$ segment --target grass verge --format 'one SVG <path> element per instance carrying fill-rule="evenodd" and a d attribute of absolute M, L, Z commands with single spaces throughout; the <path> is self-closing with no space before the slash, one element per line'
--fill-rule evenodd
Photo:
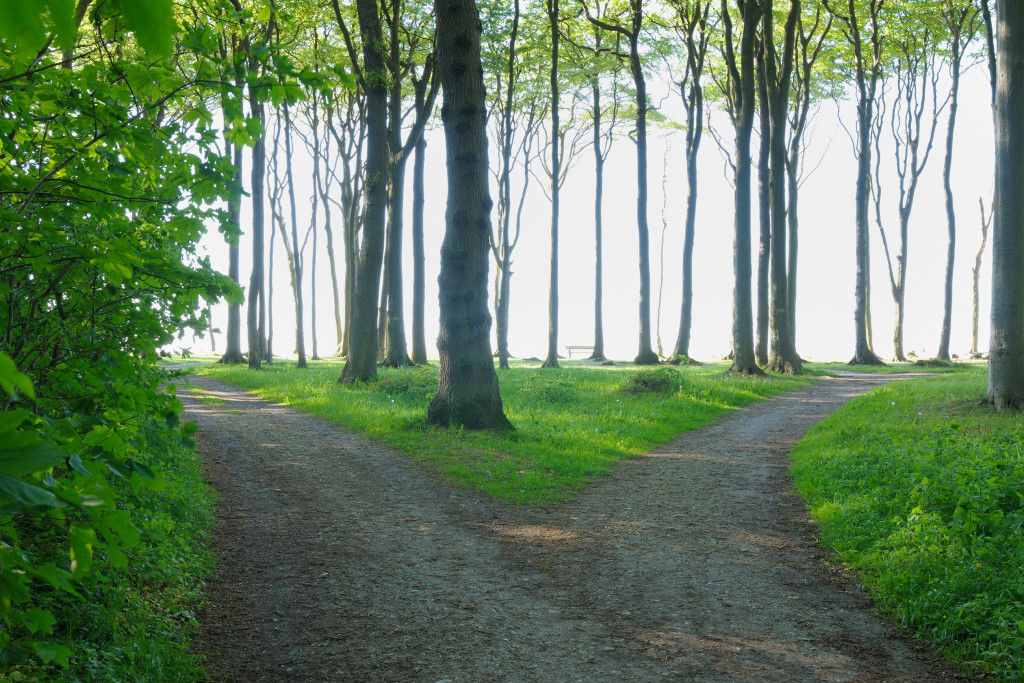
<path fill-rule="evenodd" d="M 0 663 L 0 680 L 18 682 L 69 681 L 154 682 L 207 680 L 200 658 L 189 651 L 204 580 L 212 570 L 214 559 L 204 543 L 212 521 L 212 492 L 204 482 L 196 451 L 183 445 L 175 433 L 158 428 L 148 432 L 143 453 L 148 456 L 147 463 L 163 477 L 163 490 L 133 489 L 129 484 L 117 481 L 119 509 L 129 510 L 141 537 L 139 545 L 126 551 L 128 565 L 118 570 L 97 552 L 92 568 L 79 589 L 85 600 L 72 599 L 58 592 L 40 600 L 53 613 L 59 626 L 51 638 L 72 651 L 67 668 L 34 660 L 22 663 Z M 41 557 L 63 553 L 66 562 L 66 549 L 50 543 L 53 531 L 23 529 L 23 538 L 35 533 L 31 551 Z"/>
<path fill-rule="evenodd" d="M 747 378 L 730 376 L 723 364 L 678 370 L 670 368 L 643 370 L 625 367 L 566 367 L 556 370 L 514 368 L 498 372 L 505 410 L 517 431 L 507 435 L 434 429 L 424 426 L 426 407 L 437 385 L 437 367 L 381 369 L 378 382 L 345 387 L 335 382 L 342 369 L 341 362 L 319 361 L 300 372 L 292 364 L 276 362 L 257 373 L 238 366 L 208 365 L 196 370 L 202 375 L 218 378 L 254 392 L 273 402 L 282 403 L 366 433 L 429 463 L 452 481 L 487 492 L 497 498 L 528 504 L 563 500 L 596 476 L 608 471 L 615 461 L 643 454 L 680 433 L 707 425 L 732 409 L 815 381 L 808 377 Z"/>
<path fill-rule="evenodd" d="M 879 606 L 909 630 L 928 639 L 954 659 L 1011 681 L 1024 678 L 1024 487 L 1024 415 L 1000 415 L 977 403 L 987 387 L 983 366 L 970 371 L 887 385 L 853 401 L 811 430 L 792 452 L 794 478 L 822 532 L 822 542 L 834 548 L 843 562 L 858 572 Z"/>

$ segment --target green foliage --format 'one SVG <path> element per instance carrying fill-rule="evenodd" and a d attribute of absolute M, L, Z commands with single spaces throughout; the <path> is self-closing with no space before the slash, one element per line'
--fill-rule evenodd
<path fill-rule="evenodd" d="M 661 394 L 672 393 L 681 388 L 679 373 L 668 369 L 637 372 L 629 376 L 621 389 L 622 393 L 629 395 L 649 393 L 656 393 Z"/>
<path fill-rule="evenodd" d="M 859 571 L 878 604 L 908 628 L 928 638 L 951 655 L 1008 680 L 1024 676 L 1024 520 L 1023 416 L 998 415 L 974 402 L 985 393 L 984 367 L 975 366 L 974 371 L 889 385 L 854 401 L 810 431 L 793 453 L 795 479 L 822 529 L 822 541 L 835 548 L 844 562 Z"/>
<path fill-rule="evenodd" d="M 735 407 L 815 381 L 808 378 L 740 378 L 726 374 L 723 366 L 639 373 L 667 377 L 672 389 L 662 393 L 624 394 L 623 387 L 635 371 L 625 368 L 592 368 L 566 367 L 555 372 L 522 368 L 498 371 L 505 411 L 517 432 L 503 435 L 465 431 L 436 430 L 424 426 L 426 407 L 437 385 L 437 368 L 381 369 L 378 383 L 342 385 L 335 382 L 341 370 L 340 362 L 311 362 L 305 371 L 277 363 L 256 374 L 241 368 L 212 364 L 202 369 L 201 374 L 235 383 L 273 401 L 283 403 L 364 432 L 427 462 L 452 481 L 484 491 L 495 497 L 521 503 L 563 501 L 595 477 L 607 472 L 617 460 L 642 455 L 680 432 L 703 427 Z"/>
<path fill-rule="evenodd" d="M 222 218 L 215 205 L 225 193 L 232 168 L 215 151 L 216 134 L 203 96 L 221 65 L 207 24 L 190 25 L 180 36 L 191 48 L 177 57 L 155 58 L 170 45 L 174 21 L 169 2 L 94 4 L 69 44 L 66 14 L 76 3 L 51 1 L 45 4 L 14 3 L 0 43 L 0 306 L 0 562 L 0 659 L 8 665 L 46 662 L 68 667 L 76 665 L 67 638 L 79 614 L 107 592 L 113 576 L 137 564 L 153 510 L 140 513 L 132 501 L 166 486 L 166 478 L 148 447 L 154 430 L 175 427 L 177 402 L 165 389 L 170 375 L 157 366 L 157 350 L 187 328 L 206 329 L 205 302 L 241 292 L 194 253 L 207 222 Z M 146 59 L 124 29 L 126 25 L 150 53 Z"/>

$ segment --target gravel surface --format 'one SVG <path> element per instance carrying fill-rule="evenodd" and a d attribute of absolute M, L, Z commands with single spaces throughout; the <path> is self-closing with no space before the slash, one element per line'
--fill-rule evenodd
<path fill-rule="evenodd" d="M 200 646 L 215 680 L 222 681 L 855 681 L 947 681 L 956 677 L 928 648 L 897 636 L 892 627 L 873 614 L 861 590 L 818 549 L 802 500 L 793 493 L 785 454 L 807 429 L 851 398 L 898 376 L 824 378 L 815 385 L 738 410 L 708 428 L 685 434 L 646 456 L 624 462 L 573 502 L 556 507 L 518 508 L 448 484 L 397 452 L 324 421 L 263 400 L 219 381 L 192 377 L 193 385 L 225 402 L 212 405 L 180 391 L 187 418 L 199 423 L 198 443 L 210 478 L 220 495 L 213 546 L 221 561 L 219 575 L 208 584 L 208 602 L 200 615 Z"/>

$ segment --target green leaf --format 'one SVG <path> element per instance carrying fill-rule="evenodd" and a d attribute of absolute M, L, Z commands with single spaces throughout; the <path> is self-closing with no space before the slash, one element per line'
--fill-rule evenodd
<path fill-rule="evenodd" d="M 47 662 L 54 661 L 58 662 L 61 666 L 67 667 L 69 664 L 69 659 L 73 652 L 68 648 L 64 646 L 51 643 L 43 644 L 36 647 L 36 654 L 42 659 Z"/>
<path fill-rule="evenodd" d="M 120 0 L 120 6 L 126 24 L 134 33 L 139 44 L 147 53 L 166 56 L 171 53 L 173 35 L 177 32 L 178 28 L 174 19 L 173 4 L 171 0 Z"/>
<path fill-rule="evenodd" d="M 16 445 L 8 447 L 0 446 L 0 472 L 14 477 L 18 477 L 47 470 L 64 462 L 63 453 L 56 447 L 41 441 L 37 437 L 37 443 L 29 445 Z M 21 436 L 19 433 L 11 436 Z M 23 436 L 35 436 L 26 434 Z"/>
<path fill-rule="evenodd" d="M 25 374 L 18 372 L 17 368 L 12 360 L 6 353 L 0 352 L 0 386 L 8 395 L 14 395 L 13 389 L 18 389 L 27 396 L 34 399 L 35 395 L 30 378 Z"/>
<path fill-rule="evenodd" d="M 13 477 L 0 473 L 0 501 L 12 501 L 28 507 L 53 507 L 57 501 L 56 496 L 51 492 L 36 486 L 31 485 Z"/>
<path fill-rule="evenodd" d="M 41 631 L 45 633 L 51 633 L 56 620 L 50 612 L 37 607 L 26 611 L 22 616 L 23 622 L 28 629 L 30 633 L 34 634 Z"/>
<path fill-rule="evenodd" d="M 74 522 L 69 529 L 69 538 L 72 575 L 77 579 L 88 572 L 91 567 L 93 554 L 93 548 L 97 541 L 95 529 Z"/>

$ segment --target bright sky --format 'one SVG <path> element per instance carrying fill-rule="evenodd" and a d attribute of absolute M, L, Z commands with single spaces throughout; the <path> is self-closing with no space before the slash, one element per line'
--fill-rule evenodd
<path fill-rule="evenodd" d="M 807 167 L 819 166 L 805 181 L 801 194 L 797 321 L 797 349 L 805 358 L 847 360 L 854 351 L 854 158 L 852 146 L 837 117 L 855 125 L 853 100 L 824 104 L 809 131 Z M 729 351 L 733 280 L 733 197 L 722 154 L 707 135 L 700 150 L 700 196 L 697 214 L 691 354 L 697 359 L 716 360 Z M 963 78 L 952 179 L 958 223 L 951 352 L 965 357 L 970 345 L 971 273 L 981 236 L 978 197 L 990 205 L 993 173 L 993 141 L 987 74 L 979 64 Z M 636 215 L 635 146 L 628 138 L 617 139 L 606 167 L 604 305 L 606 356 L 631 360 L 637 353 L 639 284 Z M 910 226 L 906 305 L 905 348 L 923 357 L 934 355 L 940 336 L 947 230 L 941 179 L 945 125 L 943 114 L 931 159 L 922 178 Z M 652 130 L 649 151 L 649 208 L 653 302 L 657 305 L 661 265 L 660 248 L 664 224 L 664 269 L 660 332 L 665 354 L 672 352 L 678 326 L 681 297 L 681 257 L 685 202 L 684 133 Z M 560 231 L 560 346 L 593 344 L 594 239 L 593 228 L 594 157 L 588 148 L 573 169 L 563 190 Z M 515 357 L 544 356 L 547 349 L 550 203 L 534 180 L 524 213 L 523 234 L 514 255 L 509 348 Z M 434 356 L 438 329 L 437 280 L 446 195 L 443 133 L 439 128 L 428 132 L 426 227 L 428 355 Z M 871 225 L 872 310 L 875 350 L 884 358 L 891 358 L 894 308 L 878 229 Z M 274 334 L 276 355 L 294 354 L 294 308 L 283 251 L 278 241 L 274 277 Z M 321 232 L 317 279 L 319 352 L 323 357 L 332 353 L 335 343 L 328 262 Z M 883 170 L 890 179 L 883 196 L 891 249 L 898 242 L 897 190 L 891 146 L 883 145 Z M 991 261 L 988 249 L 983 263 L 979 349 L 987 349 Z M 217 269 L 227 272 L 227 250 L 215 230 L 203 242 Z M 224 351 L 227 310 L 224 304 L 214 307 L 218 351 Z M 404 238 L 406 304 L 412 306 L 411 239 Z M 308 225 L 310 180 L 299 186 L 300 232 Z M 310 263 L 306 256 L 307 354 L 311 354 Z M 241 241 L 243 285 L 249 282 L 251 243 L 247 234 Z M 733 137 L 725 113 L 716 113 L 714 119 L 728 145 Z M 209 341 L 186 338 L 179 344 L 199 353 L 209 351 Z M 296 159 L 298 177 L 309 177 L 311 167 L 303 148 Z M 663 112 L 670 115 L 679 96 L 666 98 Z M 336 242 L 339 267 L 344 262 L 338 226 Z M 243 205 L 243 228 L 250 220 L 248 202 Z M 411 309 L 406 312 L 407 334 L 411 334 Z M 757 234 L 755 185 L 753 234 Z M 411 200 L 411 163 L 406 196 Z M 652 92 L 654 102 L 664 95 Z"/>

